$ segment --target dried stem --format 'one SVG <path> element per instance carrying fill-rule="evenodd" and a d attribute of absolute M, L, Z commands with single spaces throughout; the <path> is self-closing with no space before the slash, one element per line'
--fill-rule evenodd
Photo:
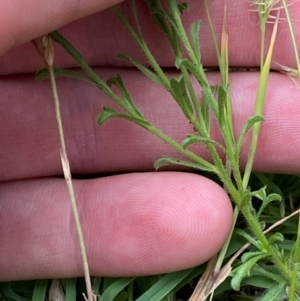
<path fill-rule="evenodd" d="M 54 101 L 55 111 L 59 134 L 61 147 L 60 150 L 60 154 L 62 165 L 64 177 L 66 182 L 72 207 L 73 213 L 74 218 L 81 252 L 86 286 L 87 294 L 87 298 L 84 296 L 86 300 L 93 301 L 93 294 L 91 284 L 89 269 L 86 251 L 82 229 L 81 225 L 74 191 L 69 163 L 66 149 L 60 109 L 59 101 L 56 84 L 53 65 L 54 55 L 54 48 L 51 40 L 49 36 L 44 36 L 33 41 L 35 46 L 42 57 L 48 70 L 51 83 L 53 97 Z"/>

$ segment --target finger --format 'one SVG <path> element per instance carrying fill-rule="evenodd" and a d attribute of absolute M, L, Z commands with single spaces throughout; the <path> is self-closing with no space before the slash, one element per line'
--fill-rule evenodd
<path fill-rule="evenodd" d="M 121 22 L 111 10 L 105 10 L 100 13 L 78 21 L 65 27 L 61 31 L 82 53 L 89 63 L 94 66 L 130 66 L 121 60 L 115 60 L 118 53 L 126 53 L 131 55 L 147 64 L 147 60 L 143 56 L 139 48 Z M 240 1 L 228 0 L 227 5 L 227 24 L 229 39 L 229 62 L 231 66 L 242 66 L 255 67 L 260 65 L 260 31 L 258 13 L 253 11 L 253 6 L 247 1 Z M 143 35 L 158 62 L 163 66 L 169 67 L 174 65 L 174 58 L 167 40 L 154 24 L 149 15 L 143 1 L 138 1 L 138 6 Z M 201 51 L 202 62 L 206 66 L 217 66 L 217 58 L 203 3 L 195 0 L 189 2 L 190 10 L 182 15 L 188 32 L 192 21 L 201 20 L 203 24 L 200 31 Z M 28 44 L 16 48 L 5 55 L 0 61 L 0 72 L 4 74 L 24 72 L 36 72 L 43 65 L 32 45 Z M 279 69 L 278 63 L 296 69 L 295 57 L 287 23 L 284 12 L 282 10 L 273 58 L 272 69 Z M 209 5 L 218 42 L 221 36 L 224 11 L 224 1 L 211 1 Z M 56 54 L 56 64 L 60 66 L 75 66 L 74 60 L 61 49 L 57 47 Z M 292 21 L 299 20 L 300 16 L 300 2 L 295 2 L 290 7 Z M 126 1 L 122 5 L 123 10 L 132 22 L 130 1 Z M 293 25 L 296 37 L 300 36 L 300 23 L 295 21 Z M 266 50 L 272 29 L 272 24 L 267 24 Z"/>
<path fill-rule="evenodd" d="M 14 1 L 6 0 L 2 2 L 2 8 L 6 7 L 0 11 L 0 34 L 2 38 L 0 45 L 0 56 L 11 47 L 31 40 L 49 32 L 70 22 L 106 8 L 122 1 L 120 0 L 82 1 L 75 0 L 61 1 L 52 1 L 48 3 L 42 1 L 30 0 L 25 3 L 15 0 Z"/>
<path fill-rule="evenodd" d="M 59 79 L 58 83 L 67 150 L 73 174 L 86 174 L 153 170 L 154 161 L 166 155 L 178 157 L 178 153 L 155 136 L 136 125 L 124 120 L 116 119 L 108 120 L 101 128 L 97 124 L 96 119 L 103 106 L 112 106 L 113 102 L 90 84 L 83 82 L 64 79 Z M 0 153 L 0 180 L 8 180 L 61 174 L 61 165 L 59 151 L 60 146 L 49 83 L 45 81 L 40 84 L 33 83 L 32 77 L 21 76 L 3 80 L 0 87 L 3 97 L 0 120 L 0 134 L 1 138 Z M 262 125 L 254 167 L 255 171 L 266 172 L 298 173 L 300 166 L 300 137 L 298 131 L 300 127 L 300 103 L 297 96 L 299 91 L 293 82 L 286 76 L 274 72 L 270 78 L 264 113 L 265 121 Z M 100 71 L 104 79 L 119 73 L 124 79 L 133 98 L 147 119 L 169 136 L 180 143 L 188 133 L 194 133 L 193 129 L 174 101 L 166 91 L 133 71 L 113 70 Z M 258 77 L 258 73 L 233 73 L 230 78 L 231 82 L 235 132 L 238 136 L 247 119 L 253 115 Z M 243 168 L 248 155 L 250 136 L 249 132 L 241 156 L 241 167 Z M 211 133 L 212 138 L 221 142 L 220 132 L 213 121 Z M 194 148 L 196 153 L 208 160 L 209 156 L 203 145 Z M 210 74 L 211 83 L 218 83 L 218 75 Z"/>
<path fill-rule="evenodd" d="M 188 268 L 204 262 L 213 256 L 221 247 L 229 233 L 232 221 L 232 211 L 230 202 L 225 192 L 214 182 L 197 175 L 172 172 L 168 173 L 151 173 L 123 175 L 85 181 L 74 181 L 75 191 L 78 197 L 78 205 L 82 223 L 91 274 L 100 276 L 124 276 L 158 274 Z M 44 179 L 5 183 L 1 183 L 0 220 L 1 251 L 0 266 L 0 281 L 45 278 L 68 278 L 82 275 L 82 265 L 73 218 L 65 184 L 62 179 Z"/>

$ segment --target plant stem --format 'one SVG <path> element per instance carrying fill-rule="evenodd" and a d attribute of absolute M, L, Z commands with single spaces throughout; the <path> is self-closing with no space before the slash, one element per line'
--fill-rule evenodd
<path fill-rule="evenodd" d="M 66 148 L 63 129 L 62 121 L 61 117 L 59 100 L 55 78 L 53 66 L 54 54 L 54 48 L 51 40 L 49 36 L 45 36 L 41 38 L 34 41 L 34 43 L 44 60 L 49 73 L 55 109 L 55 113 L 56 117 L 60 140 L 61 149 L 60 150 L 60 154 L 62 165 L 64 175 L 68 190 L 73 212 L 73 214 L 76 226 L 77 232 L 82 258 L 85 279 L 88 301 L 93 301 L 93 295 L 92 290 L 89 270 L 87 256 L 85 247 L 84 238 L 79 216 L 72 180 L 68 158 Z"/>
<path fill-rule="evenodd" d="M 299 53 L 298 48 L 292 23 L 290 14 L 286 0 L 282 0 L 282 1 L 285 11 L 286 14 L 289 27 L 289 29 L 291 36 L 293 46 L 294 50 L 295 57 L 297 66 L 298 76 L 300 76 L 300 64 Z"/>
<path fill-rule="evenodd" d="M 262 115 L 263 110 L 265 101 L 267 85 L 268 80 L 270 71 L 270 66 L 271 64 L 273 51 L 277 34 L 278 22 L 278 15 L 273 28 L 269 49 L 264 65 L 260 73 L 260 77 L 257 95 L 256 100 L 255 111 L 255 115 Z M 254 161 L 258 141 L 259 131 L 260 133 L 261 122 L 258 122 L 253 125 L 252 137 L 250 149 L 243 179 L 243 186 L 245 190 L 247 188 Z"/>

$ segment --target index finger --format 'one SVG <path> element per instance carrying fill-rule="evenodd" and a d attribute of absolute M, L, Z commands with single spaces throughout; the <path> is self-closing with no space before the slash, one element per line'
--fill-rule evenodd
<path fill-rule="evenodd" d="M 45 1 L 30 0 L 25 3 L 23 1 L 13 0 L 6 0 L 1 2 L 2 9 L 0 11 L 0 34 L 1 38 L 0 49 L 0 56 L 12 47 L 38 37 L 64 25 L 70 22 L 83 17 L 104 9 L 122 1 L 123 0 L 89 0 L 85 1 L 73 0 L 59 1 L 61 0 Z"/>
<path fill-rule="evenodd" d="M 125 61 L 115 59 L 119 53 L 127 53 L 147 64 L 148 63 L 124 26 L 115 14 L 109 9 L 72 23 L 60 30 L 80 51 L 91 66 L 130 66 Z M 227 24 L 229 39 L 229 62 L 230 66 L 255 67 L 260 65 L 260 33 L 258 13 L 251 11 L 250 1 L 243 1 L 227 0 Z M 140 22 L 144 38 L 159 63 L 162 67 L 174 67 L 174 56 L 166 39 L 154 24 L 143 1 L 137 1 Z M 183 21 L 188 31 L 192 22 L 199 20 L 203 23 L 200 32 L 200 43 L 202 63 L 206 66 L 217 66 L 217 59 L 212 37 L 203 3 L 195 0 L 189 1 L 190 10 L 182 15 Z M 0 60 L 0 73 L 5 74 L 25 72 L 34 72 L 44 66 L 37 56 L 35 49 L 30 45 L 22 45 L 9 52 Z M 295 68 L 296 64 L 290 34 L 283 10 L 282 9 L 274 53 L 273 61 L 289 67 Z M 218 42 L 220 40 L 224 15 L 224 0 L 209 1 L 211 16 Z M 58 47 L 56 51 L 56 65 L 67 67 L 72 67 L 76 65 L 71 57 Z M 300 20 L 300 1 L 290 5 L 291 20 Z M 52 21 L 45 24 L 49 26 L 38 32 L 45 34 L 51 29 L 58 28 L 62 23 Z M 122 11 L 132 20 L 130 1 L 122 3 Z M 293 22 L 296 39 L 300 36 L 300 22 Z M 266 46 L 272 29 L 272 24 L 267 24 L 267 31 Z M 36 20 L 32 26 L 45 26 L 41 20 Z M 278 65 L 274 63 L 272 69 L 279 69 Z M 53 13 L 54 20 L 63 16 L 57 16 Z M 23 36 L 28 38 L 29 34 Z M 66 19 L 70 21 L 68 15 Z M 26 41 L 25 37 L 22 41 Z"/>

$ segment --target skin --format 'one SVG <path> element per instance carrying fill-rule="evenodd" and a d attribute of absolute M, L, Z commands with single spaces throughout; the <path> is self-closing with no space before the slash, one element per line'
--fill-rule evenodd
<path fill-rule="evenodd" d="M 141 110 L 149 120 L 175 139 L 182 140 L 191 127 L 176 105 L 164 91 L 140 75 L 137 71 L 126 68 L 126 63 L 115 60 L 116 53 L 128 53 L 142 60 L 142 56 L 116 17 L 108 10 L 101 11 L 118 1 L 52 1 L 50 6 L 41 1 L 29 0 L 25 6 L 18 1 L 6 0 L 4 4 L 6 10 L 0 10 L 0 70 L 1 76 L 0 145 L 0 238 L 0 281 L 42 278 L 72 277 L 82 275 L 81 260 L 71 211 L 64 180 L 58 177 L 61 173 L 58 137 L 50 89 L 47 81 L 40 83 L 34 82 L 34 72 L 44 65 L 29 40 L 62 26 L 61 32 L 76 45 L 103 79 L 120 73 Z M 91 273 L 106 276 L 143 275 L 168 272 L 197 265 L 209 259 L 221 248 L 229 232 L 232 221 L 232 207 L 226 193 L 215 183 L 203 177 L 178 171 L 153 173 L 153 162 L 162 155 L 177 156 L 175 152 L 156 138 L 133 124 L 119 120 L 111 120 L 100 128 L 96 125 L 95 119 L 103 105 L 115 106 L 108 98 L 88 83 L 59 78 L 58 83 L 68 153 L 72 171 L 75 175 L 115 173 L 111 176 L 97 176 L 87 180 L 74 179 L 74 184 L 84 231 Z M 285 75 L 273 72 L 270 78 L 264 115 L 266 120 L 262 126 L 254 170 L 262 172 L 299 173 L 300 163 L 300 105 L 297 86 Z M 227 0 L 230 63 L 235 66 L 257 66 L 259 62 L 259 30 L 255 13 L 251 13 L 247 2 Z M 246 119 L 252 115 L 259 76 L 256 72 L 231 74 L 231 83 L 235 130 L 238 135 Z M 165 40 L 157 30 L 150 25 L 150 20 L 141 5 L 141 22 L 150 45 L 162 66 L 172 66 L 172 57 Z M 296 68 L 286 23 L 281 22 L 273 61 Z M 217 64 L 208 26 L 201 28 L 201 44 L 204 64 L 210 66 Z M 218 1 L 210 1 L 212 16 L 218 37 L 222 27 L 223 5 Z M 206 21 L 203 9 L 196 1 L 190 1 L 193 9 L 183 17 L 187 25 L 196 18 Z M 56 53 L 56 65 L 75 67 L 74 62 L 58 47 Z M 244 166 L 249 147 L 249 136 L 242 151 L 241 168 Z M 299 4 L 293 3 L 292 19 L 300 19 Z M 220 136 L 214 124 L 211 135 L 219 141 Z M 207 74 L 212 82 L 218 82 L 218 73 Z M 295 22 L 295 34 L 300 36 L 300 24 Z M 204 157 L 209 158 L 204 149 L 199 147 L 198 152 Z M 129 3 L 125 1 L 121 6 L 129 12 Z"/>

